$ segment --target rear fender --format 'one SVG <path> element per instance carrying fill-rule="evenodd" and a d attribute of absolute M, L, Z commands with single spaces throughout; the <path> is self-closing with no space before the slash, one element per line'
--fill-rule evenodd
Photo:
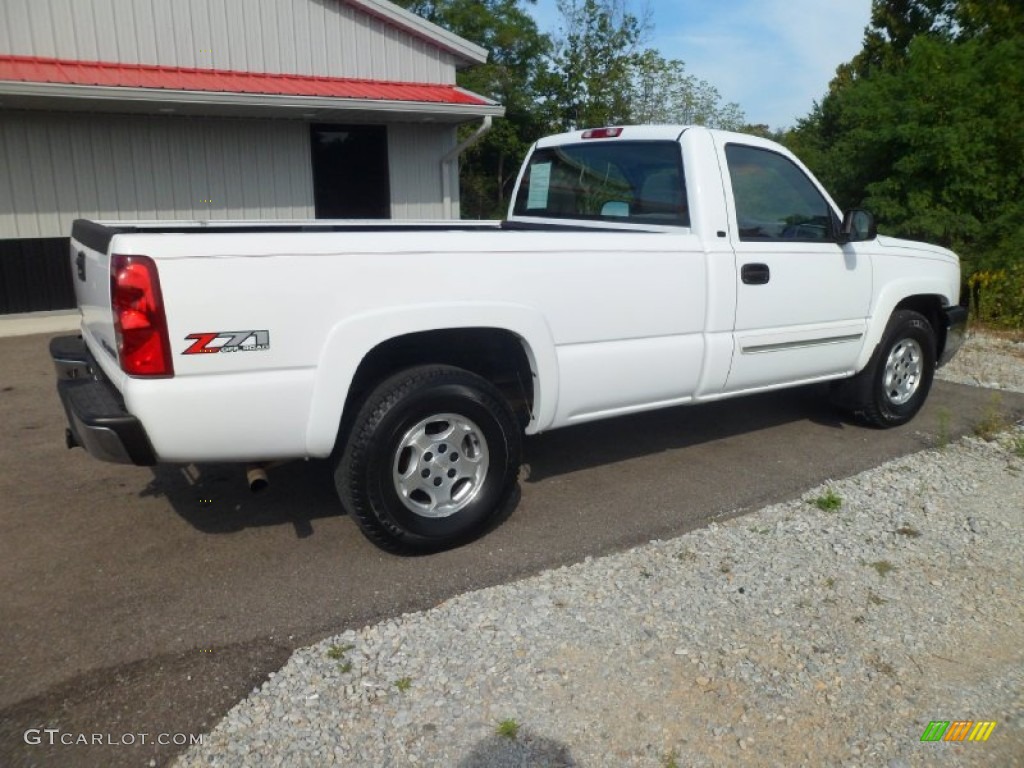
<path fill-rule="evenodd" d="M 347 318 L 333 327 L 329 333 L 319 360 L 307 429 L 307 449 L 310 456 L 325 457 L 333 450 L 350 386 L 362 359 L 379 345 L 400 336 L 434 330 L 465 328 L 492 328 L 512 332 L 520 338 L 534 374 L 533 388 L 534 396 L 532 417 L 525 431 L 531 434 L 541 431 L 553 421 L 557 406 L 558 368 L 554 340 L 544 317 L 535 310 L 521 305 L 467 302 L 453 305 L 430 305 L 408 306 L 367 313 Z"/>

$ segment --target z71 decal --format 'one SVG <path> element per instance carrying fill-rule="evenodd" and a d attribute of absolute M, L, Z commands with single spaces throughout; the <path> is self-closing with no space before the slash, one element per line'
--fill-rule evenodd
<path fill-rule="evenodd" d="M 187 336 L 186 340 L 193 341 L 192 345 L 181 353 L 186 355 L 235 352 L 244 351 L 260 351 L 269 350 L 269 330 L 246 330 L 242 331 L 212 332 L 194 333 Z"/>

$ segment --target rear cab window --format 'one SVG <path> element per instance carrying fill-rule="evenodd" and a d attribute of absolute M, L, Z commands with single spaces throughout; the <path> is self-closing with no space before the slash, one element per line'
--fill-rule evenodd
<path fill-rule="evenodd" d="M 538 149 L 533 153 L 520 185 L 513 210 L 515 216 L 678 226 L 690 226 L 680 145 L 671 141 L 607 141 L 570 144 Z"/>

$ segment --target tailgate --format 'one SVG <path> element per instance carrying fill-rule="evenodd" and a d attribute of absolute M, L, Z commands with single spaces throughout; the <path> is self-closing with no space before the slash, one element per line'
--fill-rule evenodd
<path fill-rule="evenodd" d="M 118 367 L 116 338 L 111 307 L 110 261 L 109 248 L 115 229 L 91 221 L 79 219 L 73 224 L 70 248 L 71 273 L 77 302 L 82 316 L 82 332 L 95 358 L 107 370 Z"/>

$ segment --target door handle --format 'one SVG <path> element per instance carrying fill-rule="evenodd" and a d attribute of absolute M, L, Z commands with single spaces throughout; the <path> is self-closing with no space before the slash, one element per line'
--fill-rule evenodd
<path fill-rule="evenodd" d="M 768 283 L 770 279 L 770 270 L 768 265 L 759 263 L 744 264 L 741 268 L 741 279 L 743 283 L 751 285 L 762 285 Z"/>

